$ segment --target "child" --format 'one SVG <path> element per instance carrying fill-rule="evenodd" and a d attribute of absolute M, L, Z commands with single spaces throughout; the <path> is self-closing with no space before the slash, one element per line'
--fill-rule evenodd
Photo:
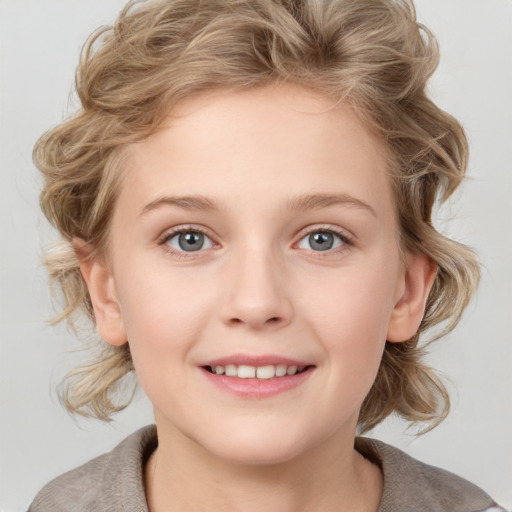
<path fill-rule="evenodd" d="M 72 321 L 80 309 L 88 315 L 103 340 L 97 361 L 74 371 L 63 399 L 70 411 L 105 419 L 128 404 L 117 399 L 116 391 L 125 375 L 133 370 L 153 405 L 156 425 L 133 434 L 110 453 L 56 479 L 36 496 L 30 511 L 91 510 L 211 510 L 488 511 L 499 506 L 481 490 L 454 475 L 423 464 L 382 443 L 358 436 L 395 412 L 411 422 L 439 423 L 449 411 L 447 391 L 422 360 L 419 335 L 444 321 L 445 333 L 456 325 L 478 282 L 478 264 L 472 251 L 435 231 L 430 219 L 435 198 L 446 199 L 464 178 L 467 148 L 461 125 L 425 97 L 425 83 L 437 65 L 437 50 L 430 32 L 417 24 L 411 3 L 389 0 L 232 0 L 149 1 L 129 4 L 113 28 L 99 33 L 87 45 L 76 77 L 82 110 L 72 119 L 44 136 L 35 147 L 35 160 L 47 180 L 41 198 L 43 210 L 62 235 L 62 241 L 46 255 L 47 266 L 62 288 L 67 305 L 61 317 Z"/>

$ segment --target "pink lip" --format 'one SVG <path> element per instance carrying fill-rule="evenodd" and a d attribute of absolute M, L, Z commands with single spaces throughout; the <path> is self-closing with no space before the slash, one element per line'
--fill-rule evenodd
<path fill-rule="evenodd" d="M 212 384 L 222 391 L 228 392 L 242 398 L 249 399 L 259 399 L 268 398 L 296 388 L 306 381 L 313 373 L 316 366 L 304 361 L 295 360 L 279 356 L 266 355 L 264 356 L 250 356 L 239 354 L 208 361 L 200 365 L 201 372 L 208 380 Z M 252 378 L 246 379 L 213 374 L 205 367 L 220 366 L 225 366 L 229 364 L 254 366 L 281 365 L 307 367 L 304 371 L 298 374 L 272 378 L 273 379 L 260 379 Z"/>
<path fill-rule="evenodd" d="M 234 354 L 225 357 L 200 363 L 199 366 L 224 366 L 231 364 L 238 366 L 242 365 L 255 366 L 279 365 L 296 366 L 300 367 L 303 366 L 313 366 L 311 362 L 296 360 L 275 355 L 262 355 L 258 356 L 239 354 Z"/>

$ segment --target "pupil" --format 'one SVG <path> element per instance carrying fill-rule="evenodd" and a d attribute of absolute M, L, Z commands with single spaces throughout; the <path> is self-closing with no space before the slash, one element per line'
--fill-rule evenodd
<path fill-rule="evenodd" d="M 202 248 L 204 241 L 204 235 L 200 233 L 196 232 L 189 232 L 180 234 L 179 238 L 179 242 L 180 248 L 186 251 L 196 251 Z"/>
<path fill-rule="evenodd" d="M 310 234 L 309 238 L 310 246 L 315 250 L 323 251 L 328 250 L 332 248 L 334 242 L 334 238 L 331 233 L 323 232 L 318 233 Z"/>

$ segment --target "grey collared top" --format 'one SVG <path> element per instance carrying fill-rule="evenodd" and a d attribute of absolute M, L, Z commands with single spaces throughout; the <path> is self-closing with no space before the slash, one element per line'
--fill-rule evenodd
<path fill-rule="evenodd" d="M 92 460 L 84 465 L 60 476 L 48 484 L 38 493 L 30 507 L 28 512 L 148 512 L 145 496 L 143 478 L 145 462 L 157 445 L 156 428 L 150 425 L 132 434 L 110 452 Z M 482 490 L 465 480 L 451 473 L 417 461 L 396 448 L 375 440 L 361 437 L 356 439 L 356 449 L 364 456 L 381 467 L 384 475 L 384 489 L 378 512 L 495 512 L 504 511 Z"/>

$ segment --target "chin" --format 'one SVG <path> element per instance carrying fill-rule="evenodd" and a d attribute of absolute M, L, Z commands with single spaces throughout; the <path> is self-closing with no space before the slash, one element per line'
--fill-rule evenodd
<path fill-rule="evenodd" d="M 289 462 L 304 452 L 298 447 L 284 447 L 281 445 L 278 450 L 273 446 L 267 444 L 263 444 L 258 446 L 254 443 L 251 445 L 241 444 L 236 444 L 232 443 L 228 449 L 220 451 L 219 449 L 216 455 L 230 463 L 239 465 L 254 466 L 265 466 L 274 465 Z"/>
<path fill-rule="evenodd" d="M 201 443 L 205 449 L 217 457 L 233 464 L 248 465 L 273 465 L 287 462 L 301 455 L 310 449 L 313 443 L 304 443 L 305 435 L 292 435 L 284 429 L 278 429 L 274 428 L 268 429 L 250 429 L 239 430 L 227 435 L 219 433 L 219 437 L 210 438 L 207 442 Z"/>

